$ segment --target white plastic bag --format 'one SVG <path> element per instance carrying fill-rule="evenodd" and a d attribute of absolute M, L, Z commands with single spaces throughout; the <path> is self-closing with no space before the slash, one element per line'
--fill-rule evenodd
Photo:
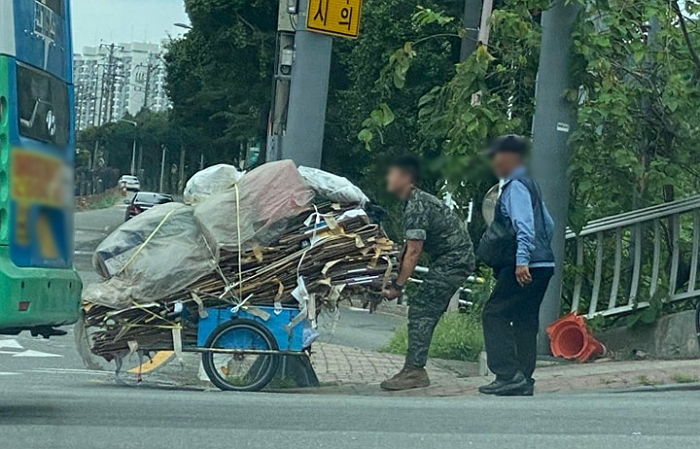
<path fill-rule="evenodd" d="M 322 170 L 308 167 L 300 166 L 298 169 L 305 182 L 309 185 L 316 194 L 329 200 L 343 204 L 358 204 L 362 206 L 369 201 L 368 197 L 363 193 L 361 189 L 345 178 Z"/>
<path fill-rule="evenodd" d="M 244 174 L 233 166 L 225 164 L 219 164 L 202 170 L 194 174 L 188 181 L 184 190 L 184 199 L 185 203 L 192 204 L 198 203 L 213 195 L 227 190 L 240 181 Z"/>

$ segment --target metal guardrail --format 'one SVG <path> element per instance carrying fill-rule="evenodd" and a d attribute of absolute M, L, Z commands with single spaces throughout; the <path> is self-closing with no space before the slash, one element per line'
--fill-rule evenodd
<path fill-rule="evenodd" d="M 683 300 L 700 296 L 698 285 L 698 266 L 700 254 L 700 195 L 589 222 L 578 235 L 570 231 L 566 234 L 567 244 L 575 245 L 574 252 L 576 272 L 571 310 L 583 313 L 588 317 L 618 315 L 649 306 L 651 298 L 663 296 L 664 300 L 670 302 Z M 595 263 L 591 278 L 582 270 L 589 256 L 594 258 Z M 690 249 L 682 254 L 682 245 Z M 606 251 L 606 244 L 610 245 L 611 252 Z M 683 263 L 684 269 L 682 275 L 679 269 Z M 661 291 L 665 284 L 667 291 Z"/>

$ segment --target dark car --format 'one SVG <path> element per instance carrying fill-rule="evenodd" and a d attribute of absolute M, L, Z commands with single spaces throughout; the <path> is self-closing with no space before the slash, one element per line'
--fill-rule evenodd
<path fill-rule="evenodd" d="M 167 194 L 150 192 L 139 192 L 134 195 L 132 200 L 128 202 L 125 220 L 128 220 L 141 213 L 157 205 L 173 202 L 174 200 L 172 196 Z"/>

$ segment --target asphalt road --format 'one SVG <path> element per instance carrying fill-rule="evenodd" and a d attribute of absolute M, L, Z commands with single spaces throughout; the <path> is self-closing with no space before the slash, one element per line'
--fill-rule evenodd
<path fill-rule="evenodd" d="M 666 449 L 695 447 L 700 439 L 700 392 L 612 394 L 552 394 L 529 398 L 465 398 L 443 399 L 301 395 L 260 393 L 254 394 L 190 391 L 115 385 L 104 374 L 76 371 L 66 376 L 40 370 L 0 378 L 0 447 L 10 449 L 211 448 L 364 448 L 404 449 L 409 448 L 519 448 L 556 449 L 565 448 Z"/>
<path fill-rule="evenodd" d="M 527 398 L 408 398 L 299 394 L 239 394 L 165 387 L 147 381 L 137 386 L 128 375 L 123 386 L 116 383 L 111 372 L 85 370 L 73 346 L 73 335 L 46 341 L 23 334 L 17 337 L 0 337 L 0 449 L 221 448 L 393 448 L 565 448 L 666 449 L 695 447 L 700 439 L 700 392 L 601 394 L 551 394 Z M 336 343 L 372 348 L 383 343 L 397 323 L 397 318 L 350 310 L 341 316 L 334 334 L 325 338 Z M 91 248 L 123 219 L 123 207 L 82 213 L 77 215 L 77 263 L 82 276 L 94 278 L 89 261 Z"/>

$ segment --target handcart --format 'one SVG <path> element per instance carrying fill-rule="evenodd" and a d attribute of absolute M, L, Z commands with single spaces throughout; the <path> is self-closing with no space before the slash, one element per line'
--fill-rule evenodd
<path fill-rule="evenodd" d="M 202 354 L 203 369 L 212 383 L 222 390 L 235 391 L 259 391 L 266 387 L 275 376 L 283 356 L 304 356 L 304 331 L 309 321 L 302 318 L 298 309 L 256 306 L 251 308 L 227 307 L 210 308 L 206 310 L 206 317 L 199 320 L 196 346 L 183 344 L 182 352 L 197 352 Z"/>

